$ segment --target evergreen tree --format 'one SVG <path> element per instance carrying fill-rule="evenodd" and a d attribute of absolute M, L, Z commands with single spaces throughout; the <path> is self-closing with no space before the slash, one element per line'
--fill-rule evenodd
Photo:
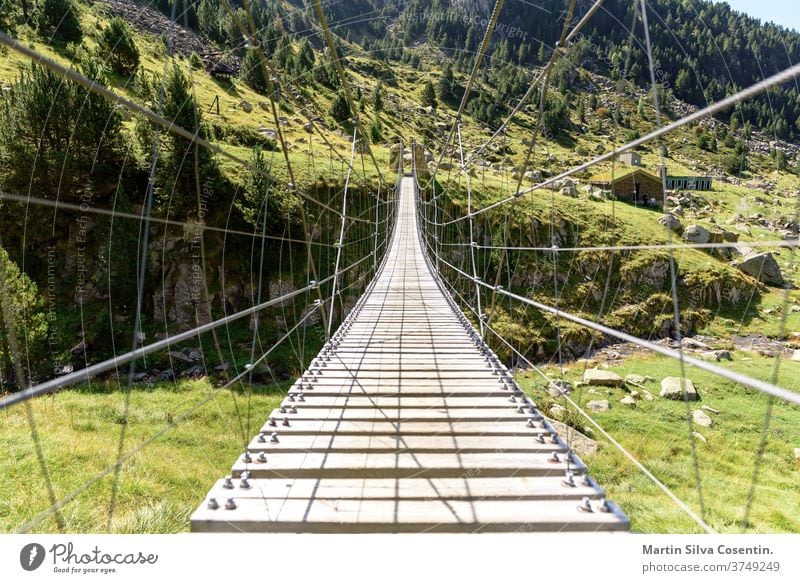
<path fill-rule="evenodd" d="M 455 81 L 451 65 L 448 60 L 444 65 L 442 74 L 439 80 L 439 95 L 442 101 L 449 101 L 455 97 L 454 91 Z"/>
<path fill-rule="evenodd" d="M 258 49 L 248 49 L 242 62 L 240 70 L 240 77 L 250 88 L 259 93 L 264 94 L 266 91 L 266 80 L 264 76 L 263 71 L 260 54 Z"/>
<path fill-rule="evenodd" d="M 297 69 L 298 73 L 303 73 L 313 69 L 315 62 L 315 55 L 308 39 L 303 39 L 297 57 Z"/>
<path fill-rule="evenodd" d="M 373 93 L 373 106 L 375 111 L 378 112 L 382 111 L 384 106 L 384 92 L 383 85 L 382 81 L 378 81 Z"/>
<path fill-rule="evenodd" d="M 437 103 L 436 93 L 432 82 L 428 80 L 422 89 L 421 94 L 422 104 L 425 106 L 436 107 Z"/>
<path fill-rule="evenodd" d="M 335 120 L 339 122 L 343 122 L 351 118 L 352 113 L 347 99 L 343 92 L 338 92 L 331 105 L 330 113 Z"/>
<path fill-rule="evenodd" d="M 135 43 L 130 29 L 126 22 L 120 18 L 116 17 L 110 21 L 109 26 L 103 29 L 98 42 L 102 57 L 114 72 L 124 76 L 130 76 L 134 74 L 140 63 L 140 53 Z"/>
<path fill-rule="evenodd" d="M 69 42 L 78 42 L 82 39 L 83 33 L 78 19 L 77 12 L 72 0 L 38 0 L 36 5 L 35 20 L 38 29 L 41 34 Z"/>

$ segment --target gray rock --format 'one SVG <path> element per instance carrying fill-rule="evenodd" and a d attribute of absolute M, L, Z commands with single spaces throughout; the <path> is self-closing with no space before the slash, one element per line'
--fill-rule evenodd
<path fill-rule="evenodd" d="M 748 256 L 734 263 L 737 268 L 759 280 L 764 283 L 779 285 L 783 284 L 784 281 L 780 267 L 771 252 L 765 252 Z"/>
<path fill-rule="evenodd" d="M 593 400 L 586 403 L 586 407 L 589 411 L 596 412 L 605 412 L 610 410 L 611 406 L 609 400 Z"/>
<path fill-rule="evenodd" d="M 793 361 L 800 362 L 800 349 L 795 349 L 792 356 L 791 360 Z"/>
<path fill-rule="evenodd" d="M 687 337 L 681 338 L 681 346 L 685 348 L 690 348 L 703 350 L 708 351 L 712 348 L 707 344 L 695 339 Z"/>
<path fill-rule="evenodd" d="M 668 213 L 659 218 L 658 223 L 672 231 L 678 233 L 682 230 L 682 224 L 680 220 L 673 214 Z"/>
<path fill-rule="evenodd" d="M 668 399 L 679 400 L 683 400 L 685 394 L 687 399 L 693 401 L 698 399 L 698 394 L 691 380 L 687 379 L 682 379 L 678 377 L 666 377 L 661 382 L 661 387 L 660 396 Z"/>
<path fill-rule="evenodd" d="M 701 355 L 705 360 L 713 360 L 718 361 L 724 360 L 733 361 L 731 354 L 728 350 L 715 350 L 703 352 Z"/>
<path fill-rule="evenodd" d="M 625 376 L 625 381 L 635 384 L 640 384 L 640 385 L 645 383 L 653 377 L 647 377 L 642 375 L 634 374 L 629 374 Z"/>
<path fill-rule="evenodd" d="M 710 241 L 711 236 L 708 230 L 698 225 L 690 225 L 684 230 L 683 237 L 687 242 L 699 244 L 704 244 Z"/>
<path fill-rule="evenodd" d="M 567 412 L 566 408 L 557 404 L 553 404 L 549 409 L 549 415 L 554 418 L 559 419 L 563 419 Z"/>
<path fill-rule="evenodd" d="M 653 394 L 646 390 L 642 390 L 641 393 L 642 399 L 649 401 L 653 401 L 655 398 Z"/>
<path fill-rule="evenodd" d="M 187 363 L 192 362 L 192 359 L 184 353 L 175 351 L 168 351 L 168 355 L 171 359 L 176 360 Z"/>
<path fill-rule="evenodd" d="M 242 100 L 239 104 L 240 109 L 241 109 L 246 113 L 252 113 L 254 108 L 253 107 L 248 101 L 244 100 Z"/>
<path fill-rule="evenodd" d="M 599 369 L 587 369 L 583 376 L 583 381 L 589 385 L 598 386 L 622 387 L 624 383 L 623 379 L 618 374 L 611 371 Z"/>
<path fill-rule="evenodd" d="M 706 413 L 701 410 L 695 410 L 692 415 L 694 423 L 700 426 L 705 427 L 709 427 L 713 426 L 714 422 Z"/>
<path fill-rule="evenodd" d="M 550 423 L 559 435 L 564 436 L 565 440 L 569 436 L 570 447 L 578 456 L 586 456 L 596 453 L 598 448 L 598 443 L 575 429 L 555 420 L 551 420 Z M 591 428 L 584 428 L 584 433 L 591 433 Z"/>
<path fill-rule="evenodd" d="M 720 411 L 716 409 L 706 405 L 702 406 L 701 408 L 704 410 L 714 414 L 718 414 L 721 412 Z"/>
<path fill-rule="evenodd" d="M 567 395 L 574 391 L 574 388 L 572 384 L 566 381 L 557 379 L 555 380 L 551 380 L 548 386 L 548 392 L 551 396 L 555 398 L 560 397 L 563 395 Z"/>
<path fill-rule="evenodd" d="M 159 380 L 164 381 L 171 381 L 175 380 L 175 375 L 173 370 L 171 369 L 167 369 L 163 371 L 158 375 Z"/>
<path fill-rule="evenodd" d="M 799 462 L 800 462 L 800 448 L 795 448 L 794 451 L 794 459 L 796 463 Z"/>
<path fill-rule="evenodd" d="M 198 362 L 196 361 L 201 361 L 203 358 L 203 354 L 201 350 L 199 349 L 191 349 L 188 353 L 188 357 L 193 361 Z"/>
<path fill-rule="evenodd" d="M 693 437 L 699 441 L 700 441 L 705 444 L 707 444 L 707 440 L 706 439 L 703 435 L 698 432 L 692 432 Z"/>
<path fill-rule="evenodd" d="M 635 408 L 636 407 L 636 403 L 635 399 L 631 396 L 624 396 L 620 401 L 620 403 L 631 408 Z"/>

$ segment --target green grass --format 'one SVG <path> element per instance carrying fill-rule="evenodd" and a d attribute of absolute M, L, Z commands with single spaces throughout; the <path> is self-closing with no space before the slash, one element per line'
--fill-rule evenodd
<path fill-rule="evenodd" d="M 273 408 L 279 405 L 287 387 L 254 388 L 248 413 L 247 393 L 216 389 L 205 379 L 146 389 L 135 386 L 131 398 L 125 453 L 136 451 L 149 438 L 166 429 L 163 435 L 144 447 L 122 466 L 119 492 L 110 533 L 171 533 L 187 531 L 191 514 L 216 480 L 228 473 L 232 462 L 243 451 L 244 434 L 249 442 Z M 124 417 L 124 392 L 102 385 L 94 385 L 92 389 L 83 387 L 32 401 L 32 411 L 57 499 L 62 499 L 115 462 L 121 424 Z M 19 406 L 3 412 L 0 424 L 0 443 L 5 454 L 0 460 L 0 532 L 13 532 L 50 506 L 24 407 Z M 65 531 L 73 533 L 106 532 L 113 477 L 111 472 L 64 507 Z M 51 516 L 34 527 L 32 532 L 58 532 L 55 520 Z"/>
<path fill-rule="evenodd" d="M 720 411 L 719 415 L 708 413 L 716 423 L 710 428 L 694 427 L 708 442 L 695 441 L 707 523 L 718 532 L 734 533 L 743 531 L 743 518 L 768 401 L 765 395 L 734 384 L 689 366 L 685 375 L 693 380 L 702 400 L 690 404 L 691 411 L 706 405 Z M 699 515 L 700 508 L 694 473 L 685 402 L 658 398 L 661 378 L 680 375 L 680 365 L 664 357 L 644 356 L 628 359 L 614 370 L 623 376 L 632 373 L 654 377 L 656 381 L 646 383 L 647 389 L 657 397 L 654 401 L 638 400 L 636 409 L 628 409 L 618 401 L 629 392 L 621 388 L 581 387 L 571 397 L 581 405 L 592 399 L 609 399 L 611 411 L 591 414 L 592 418 Z M 800 408 L 777 401 L 774 406 L 766 448 L 758 479 L 747 533 L 800 532 L 800 467 L 793 459 L 793 449 L 800 446 Z M 699 532 L 699 527 L 608 441 L 596 431 L 591 435 L 601 443 L 597 453 L 582 458 L 590 468 L 591 474 L 630 518 L 635 531 L 650 533 L 672 533 Z M 728 368 L 769 381 L 775 361 L 737 352 Z M 518 380 L 543 409 L 552 401 L 543 390 L 540 376 L 525 372 Z M 797 390 L 800 380 L 800 362 L 782 362 L 778 385 Z M 578 381 L 584 368 L 573 365 L 566 377 Z M 579 426 L 591 426 L 576 414 L 570 417 L 580 421 Z"/>

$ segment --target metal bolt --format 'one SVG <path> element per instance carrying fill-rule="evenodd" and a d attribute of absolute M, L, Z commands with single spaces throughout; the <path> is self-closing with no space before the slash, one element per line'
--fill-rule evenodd
<path fill-rule="evenodd" d="M 245 451 L 243 458 L 243 461 L 246 463 L 252 463 L 252 459 L 248 451 Z"/>
<path fill-rule="evenodd" d="M 276 432 L 272 432 L 270 442 L 274 443 L 278 443 L 279 442 L 278 433 Z"/>
<path fill-rule="evenodd" d="M 287 417 L 285 417 L 282 423 L 283 426 L 290 426 L 289 418 Z"/>
<path fill-rule="evenodd" d="M 265 453 L 263 452 L 261 452 L 258 457 L 257 459 L 257 463 L 266 463 L 267 459 Z"/>
<path fill-rule="evenodd" d="M 547 460 L 551 463 L 558 463 L 561 461 L 559 457 L 557 452 L 553 452 L 552 456 Z"/>
<path fill-rule="evenodd" d="M 271 426 L 276 426 L 276 421 L 274 418 L 270 417 L 268 423 Z"/>
<path fill-rule="evenodd" d="M 296 401 L 295 400 L 295 395 L 291 393 L 288 396 L 288 400 L 292 402 Z"/>
<path fill-rule="evenodd" d="M 212 510 L 215 510 L 219 508 L 219 504 L 215 498 L 209 498 L 208 503 L 208 508 Z"/>
<path fill-rule="evenodd" d="M 533 418 L 529 418 L 527 421 L 527 426 L 530 428 L 534 428 L 535 426 L 535 421 Z"/>
<path fill-rule="evenodd" d="M 543 444 L 545 443 L 545 439 L 543 434 L 538 434 L 537 439 L 538 443 Z"/>
<path fill-rule="evenodd" d="M 582 504 L 578 506 L 578 510 L 584 512 L 593 512 L 590 499 L 589 497 L 583 497 L 582 502 Z"/>
<path fill-rule="evenodd" d="M 280 405 L 279 411 L 282 413 L 286 413 L 286 407 L 282 405 L 281 407 Z"/>
<path fill-rule="evenodd" d="M 509 401 L 513 403 L 514 402 L 516 402 L 516 400 L 515 396 L 511 395 L 513 396 L 509 397 Z"/>
<path fill-rule="evenodd" d="M 562 484 L 568 487 L 576 487 L 576 484 L 573 478 L 573 472 L 569 470 L 565 472 L 565 478 L 562 482 Z"/>
<path fill-rule="evenodd" d="M 523 406 L 518 406 L 517 410 L 519 414 L 520 413 L 525 413 L 525 410 Z"/>
<path fill-rule="evenodd" d="M 296 406 L 292 406 L 290 409 L 290 412 L 294 414 L 297 414 L 298 412 L 298 410 Z"/>
<path fill-rule="evenodd" d="M 552 444 L 559 444 L 559 440 L 557 434 L 553 433 L 550 437 L 550 440 Z"/>
<path fill-rule="evenodd" d="M 612 512 L 612 508 L 605 498 L 601 498 L 599 506 L 600 511 L 606 513 Z"/>
<path fill-rule="evenodd" d="M 233 498 L 228 498 L 226 502 L 225 507 L 227 510 L 232 510 L 236 509 L 237 506 Z"/>
<path fill-rule="evenodd" d="M 245 489 L 250 489 L 251 487 L 246 473 L 244 473 L 241 478 L 240 481 L 240 488 Z"/>
<path fill-rule="evenodd" d="M 223 488 L 228 489 L 233 489 L 233 484 L 231 478 L 231 476 L 227 476 L 224 481 Z"/>
<path fill-rule="evenodd" d="M 592 486 L 592 482 L 590 477 L 588 473 L 586 473 L 582 475 L 581 484 L 584 486 Z"/>
<path fill-rule="evenodd" d="M 258 434 L 257 441 L 260 443 L 264 443 L 265 441 L 265 434 L 262 432 Z"/>
<path fill-rule="evenodd" d="M 305 398 L 303 393 L 301 391 L 298 396 L 298 401 L 303 402 L 305 401 Z"/>

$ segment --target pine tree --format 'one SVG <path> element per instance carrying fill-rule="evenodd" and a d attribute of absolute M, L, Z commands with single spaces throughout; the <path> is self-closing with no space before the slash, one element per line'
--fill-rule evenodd
<path fill-rule="evenodd" d="M 331 104 L 330 113 L 335 120 L 339 122 L 343 122 L 347 120 L 351 117 L 352 113 L 347 99 L 343 92 L 339 92 Z"/>
<path fill-rule="evenodd" d="M 442 101 L 448 101 L 454 97 L 454 91 L 455 81 L 451 65 L 448 60 L 444 65 L 442 74 L 439 80 L 439 95 Z"/>
<path fill-rule="evenodd" d="M 71 0 L 38 0 L 35 12 L 35 22 L 40 33 L 46 36 L 51 36 L 69 42 L 78 42 L 82 39 L 83 33 L 78 19 L 77 12 Z"/>
<path fill-rule="evenodd" d="M 373 106 L 375 111 L 379 112 L 383 110 L 384 102 L 384 92 L 383 85 L 382 81 L 378 81 L 373 93 Z"/>
<path fill-rule="evenodd" d="M 252 89 L 257 92 L 262 94 L 266 92 L 266 81 L 264 77 L 260 54 L 258 49 L 248 49 L 242 62 L 240 70 L 240 78 Z"/>
<path fill-rule="evenodd" d="M 436 93 L 432 81 L 428 80 L 422 90 L 421 93 L 422 104 L 425 106 L 436 107 L 437 103 Z"/>
<path fill-rule="evenodd" d="M 130 29 L 126 22 L 120 18 L 116 17 L 110 21 L 109 26 L 103 29 L 99 39 L 99 47 L 102 57 L 115 73 L 128 77 L 134 74 L 140 63 L 140 53 L 135 43 Z"/>

